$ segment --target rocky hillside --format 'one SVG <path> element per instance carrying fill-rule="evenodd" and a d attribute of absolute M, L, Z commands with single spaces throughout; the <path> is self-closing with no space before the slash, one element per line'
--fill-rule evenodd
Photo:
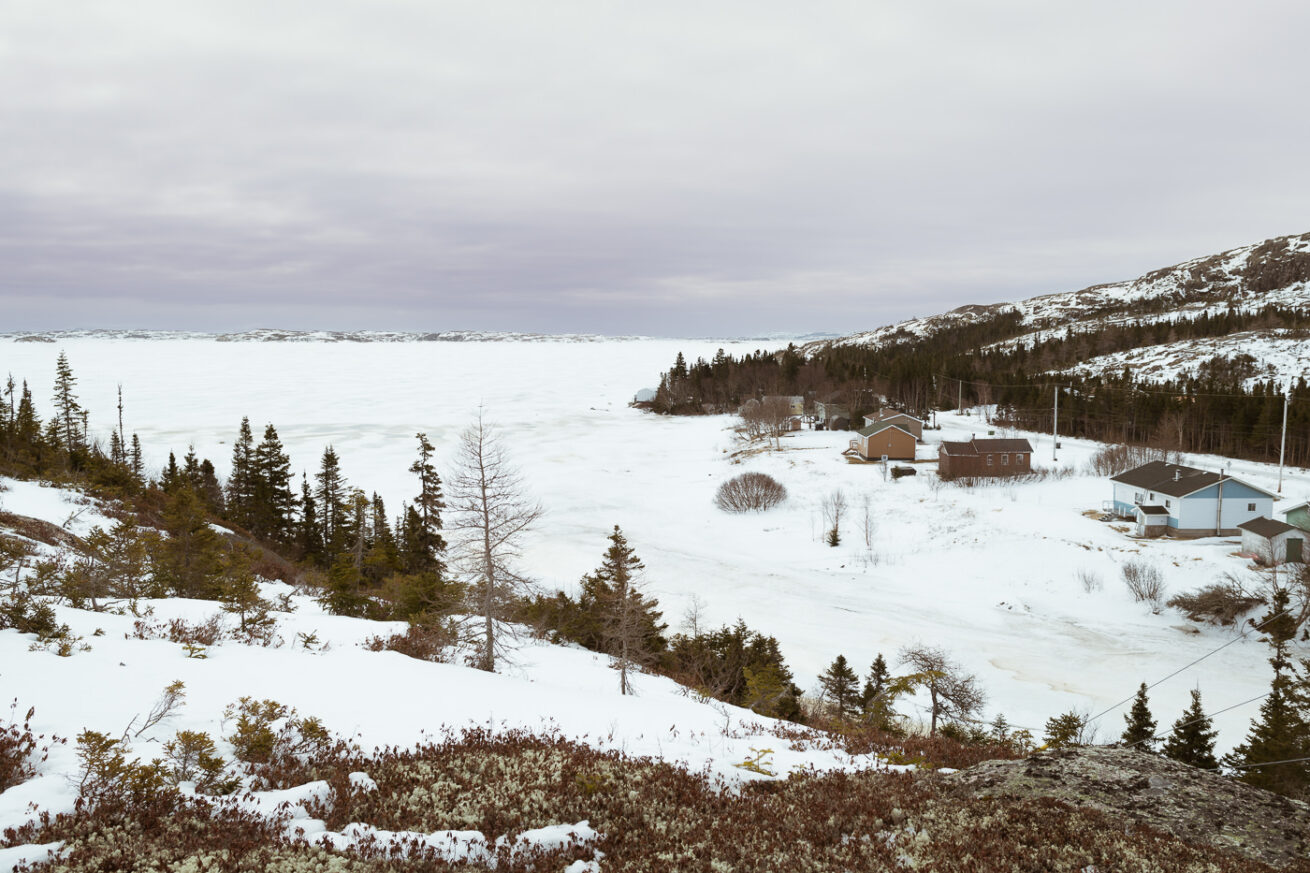
<path fill-rule="evenodd" d="M 1187 843 L 1207 845 L 1276 866 L 1304 864 L 1310 856 L 1310 806 L 1160 756 L 1120 748 L 1086 747 L 1052 750 L 1014 761 L 988 761 L 944 778 L 949 791 L 959 798 L 1052 799 L 1104 814 L 1125 828 L 1145 827 L 1171 835 Z"/>

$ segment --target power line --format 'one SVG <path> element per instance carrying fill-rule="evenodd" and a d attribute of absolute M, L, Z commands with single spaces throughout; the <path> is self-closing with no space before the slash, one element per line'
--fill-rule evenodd
<path fill-rule="evenodd" d="M 1181 724 L 1175 724 L 1170 731 L 1178 730 L 1210 719 L 1215 716 L 1263 699 L 1273 693 L 1270 691 L 1245 701 L 1224 708 Z M 1156 740 L 1161 738 L 1161 734 L 1157 732 L 1150 737 L 1139 740 L 1126 746 L 1125 748 L 1132 748 L 1138 745 Z"/>
<path fill-rule="evenodd" d="M 1243 630 L 1240 634 L 1221 646 L 1207 653 L 1183 666 L 1159 680 L 1147 686 L 1147 691 L 1154 688 L 1205 660 L 1232 645 L 1246 638 L 1249 631 Z M 1083 724 L 1090 724 L 1135 698 L 1137 692 L 1106 709 L 1100 713 L 1086 720 Z M 1252 626 L 1252 630 L 1260 630 L 1268 624 L 1295 611 L 1290 608 L 1266 619 L 1259 625 Z"/>
<path fill-rule="evenodd" d="M 1310 757 L 1303 757 L 1301 758 L 1287 759 L 1275 761 L 1244 764 L 1226 764 L 1216 768 L 1206 768 L 1211 770 L 1230 769 L 1247 769 L 1284 764 L 1310 762 Z"/>

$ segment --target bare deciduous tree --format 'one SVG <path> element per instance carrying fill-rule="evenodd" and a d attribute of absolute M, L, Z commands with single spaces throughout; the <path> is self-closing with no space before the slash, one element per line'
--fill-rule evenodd
<path fill-rule="evenodd" d="M 780 437 L 791 428 L 791 403 L 787 397 L 779 396 L 770 396 L 761 401 L 759 411 L 766 435 L 774 441 L 775 448 L 781 450 Z"/>
<path fill-rule="evenodd" d="M 847 498 L 841 489 L 836 489 L 822 499 L 821 504 L 826 529 L 825 538 L 828 544 L 835 547 L 840 544 L 840 524 L 848 506 Z"/>
<path fill-rule="evenodd" d="M 515 590 L 528 586 L 528 580 L 513 569 L 521 537 L 542 515 L 541 505 L 527 498 L 520 475 L 507 458 L 499 432 L 485 420 L 480 409 L 477 418 L 461 433 L 454 476 L 450 483 L 450 529 L 455 539 L 457 558 L 474 577 L 471 593 L 476 611 L 484 619 L 479 668 L 494 672 L 497 655 L 502 649 L 503 616 Z"/>
<path fill-rule="evenodd" d="M 940 721 L 975 721 L 987 698 L 975 675 L 964 673 L 962 666 L 952 660 L 943 649 L 919 643 L 901 649 L 898 656 L 901 663 L 910 666 L 916 673 L 923 674 L 925 679 L 922 687 L 928 692 L 930 704 L 930 734 L 935 734 Z"/>
<path fill-rule="evenodd" d="M 863 538 L 866 549 L 871 549 L 876 530 L 876 521 L 872 507 L 872 495 L 867 491 L 861 494 L 861 512 L 860 521 Z"/>

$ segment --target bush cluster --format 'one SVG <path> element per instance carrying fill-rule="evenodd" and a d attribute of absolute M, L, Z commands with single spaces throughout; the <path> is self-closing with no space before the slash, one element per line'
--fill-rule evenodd
<path fill-rule="evenodd" d="M 728 512 L 765 511 L 781 503 L 787 498 L 786 488 L 772 476 L 758 472 L 745 472 L 722 483 L 716 493 L 715 504 L 721 510 Z"/>
<path fill-rule="evenodd" d="M 1246 613 L 1264 603 L 1264 598 L 1247 592 L 1239 585 L 1232 583 L 1215 583 L 1192 592 L 1176 595 L 1168 600 L 1167 606 L 1178 609 L 1186 614 L 1192 621 L 1202 621 L 1221 626 L 1231 626 Z"/>

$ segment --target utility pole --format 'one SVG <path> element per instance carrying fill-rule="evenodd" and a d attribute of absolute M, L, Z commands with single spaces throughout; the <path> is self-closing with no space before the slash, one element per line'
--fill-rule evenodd
<path fill-rule="evenodd" d="M 962 380 L 957 380 L 958 384 L 957 415 L 962 414 L 962 392 L 963 384 Z"/>
<path fill-rule="evenodd" d="M 1053 462 L 1057 460 L 1058 442 L 1058 407 L 1059 387 L 1057 384 L 1054 389 L 1054 404 L 1053 427 Z"/>
<path fill-rule="evenodd" d="M 1290 398 L 1290 390 L 1285 388 L 1284 397 L 1284 405 L 1280 451 L 1279 473 L 1277 493 L 1281 494 L 1285 452 L 1287 423 Z"/>

